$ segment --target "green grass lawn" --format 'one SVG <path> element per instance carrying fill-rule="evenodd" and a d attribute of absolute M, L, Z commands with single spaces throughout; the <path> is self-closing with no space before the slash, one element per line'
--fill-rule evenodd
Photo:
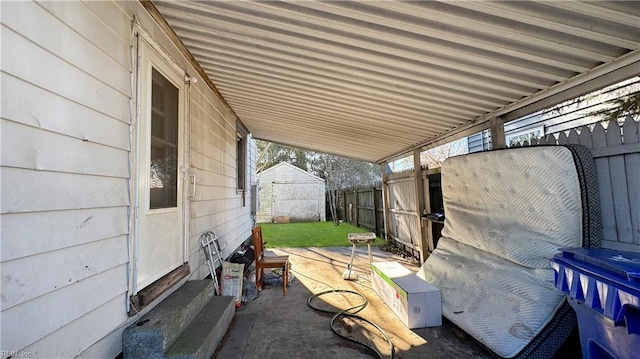
<path fill-rule="evenodd" d="M 262 229 L 265 247 L 270 248 L 301 247 L 340 247 L 351 246 L 347 239 L 348 233 L 363 233 L 369 231 L 342 222 L 339 226 L 335 226 L 331 220 L 326 222 L 295 223 L 279 224 L 265 223 L 259 224 Z M 377 237 L 373 245 L 382 245 L 385 241 Z"/>

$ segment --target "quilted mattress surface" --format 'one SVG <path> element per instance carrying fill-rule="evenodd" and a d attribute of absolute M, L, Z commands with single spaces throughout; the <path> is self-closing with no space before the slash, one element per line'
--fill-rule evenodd
<path fill-rule="evenodd" d="M 552 269 L 531 268 L 515 265 L 509 261 L 443 236 L 439 241 L 437 250 L 430 256 L 417 275 L 440 289 L 442 296 L 442 312 L 444 316 L 500 356 L 507 358 L 515 356 L 536 336 L 551 319 L 564 301 L 564 295 L 554 288 L 554 274 Z"/>
<path fill-rule="evenodd" d="M 444 162 L 442 169 L 443 196 L 446 218 L 442 236 L 447 237 L 507 259 L 524 266 L 535 268 L 548 268 L 550 258 L 562 247 L 579 247 L 582 243 L 582 208 L 579 179 L 571 151 L 565 147 L 539 146 L 485 152 L 451 158 Z"/>

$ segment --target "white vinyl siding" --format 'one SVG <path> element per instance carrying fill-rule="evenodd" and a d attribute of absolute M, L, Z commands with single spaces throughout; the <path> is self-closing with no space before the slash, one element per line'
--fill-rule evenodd
<path fill-rule="evenodd" d="M 200 259 L 199 235 L 209 230 L 214 230 L 218 236 L 225 257 L 231 255 L 240 243 L 249 237 L 252 225 L 250 214 L 249 193 L 246 194 L 246 204 L 243 208 L 242 193 L 237 193 L 236 164 L 236 119 L 222 104 L 219 99 L 208 95 L 209 91 L 201 81 L 191 87 L 190 111 L 191 115 L 191 136 L 190 171 L 196 174 L 197 184 L 196 196 L 191 197 L 191 220 L 190 263 L 193 268 L 198 268 L 199 275 L 206 276 L 209 270 L 203 262 L 193 262 Z M 245 181 L 249 181 L 253 172 L 248 172 Z M 254 171 L 253 167 L 248 167 L 246 171 Z M 246 154 L 252 153 L 248 148 Z"/>
<path fill-rule="evenodd" d="M 138 2 L 89 2 L 2 2 L 1 21 L 2 60 L 1 79 L 1 215 L 2 333 L 0 346 L 3 350 L 28 352 L 35 357 L 115 357 L 121 352 L 121 331 L 136 319 L 126 314 L 129 282 L 131 190 L 131 126 L 133 86 L 133 49 L 132 22 L 135 17 L 140 24 L 178 65 L 193 76 L 196 72 Z M 188 259 L 193 273 L 190 279 L 201 279 L 209 273 L 201 261 L 199 237 L 202 232 L 212 229 L 218 233 L 227 255 L 249 236 L 252 225 L 248 194 L 243 208 L 241 194 L 236 194 L 235 163 L 235 117 L 208 87 L 202 78 L 190 88 L 190 172 L 197 174 L 197 196 L 190 200 L 190 235 Z M 255 146 L 249 140 L 247 181 L 253 181 Z"/>
<path fill-rule="evenodd" d="M 79 354 L 128 318 L 124 310 L 128 259 L 129 103 L 131 92 L 130 72 L 126 64 L 120 64 L 38 3 L 2 3 L 2 168 L 0 174 L 2 178 L 2 347 L 11 350 L 31 352 L 34 357 L 67 357 Z M 88 335 L 89 315 L 116 299 L 120 310 L 114 311 Z M 74 7 L 101 33 L 111 33 L 104 24 L 80 3 Z M 113 39 L 118 46 L 129 47 L 123 39 Z M 54 3 L 47 3 L 49 9 L 59 10 Z"/>

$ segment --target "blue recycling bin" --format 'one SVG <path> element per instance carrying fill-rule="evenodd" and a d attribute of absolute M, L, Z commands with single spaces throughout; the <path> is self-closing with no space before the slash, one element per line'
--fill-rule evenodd
<path fill-rule="evenodd" d="M 585 359 L 607 358 L 622 359 L 640 358 L 640 253 L 626 252 L 596 248 L 565 248 L 551 259 L 551 266 L 555 272 L 555 286 L 567 295 L 569 303 L 577 314 L 582 353 Z"/>

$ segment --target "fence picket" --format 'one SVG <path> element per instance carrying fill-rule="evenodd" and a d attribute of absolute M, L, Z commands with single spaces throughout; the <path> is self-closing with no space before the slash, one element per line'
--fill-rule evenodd
<path fill-rule="evenodd" d="M 606 132 L 607 142 L 607 147 L 622 145 L 622 135 L 620 129 L 620 127 L 617 122 L 613 121 L 609 121 Z"/>
<path fill-rule="evenodd" d="M 631 116 L 627 116 L 622 127 L 623 131 L 624 144 L 632 143 L 636 143 L 640 142 L 640 122 L 634 121 Z"/>
<path fill-rule="evenodd" d="M 628 187 L 628 197 L 630 208 L 631 221 L 633 237 L 633 243 L 640 244 L 640 157 L 640 153 L 631 153 L 624 156 L 626 171 L 626 179 Z M 640 142 L 640 122 L 635 122 L 631 116 L 626 117 L 623 127 L 623 140 L 625 144 L 637 143 Z"/>
<path fill-rule="evenodd" d="M 633 237 L 627 184 L 625 163 L 623 154 L 609 157 L 609 167 L 613 196 L 614 207 L 617 232 L 618 236 L 618 241 L 624 242 L 633 243 Z M 620 127 L 616 121 L 610 121 L 607 130 L 607 146 L 610 147 L 622 145 L 622 137 Z"/>
<path fill-rule="evenodd" d="M 580 127 L 579 143 L 580 144 L 587 147 L 588 148 L 593 148 L 592 135 L 592 134 L 587 125 L 584 125 Z"/>
<path fill-rule="evenodd" d="M 568 139 L 564 131 L 560 132 L 559 134 L 557 143 L 562 145 L 569 144 Z"/>
<path fill-rule="evenodd" d="M 580 142 L 579 136 L 576 129 L 575 128 L 570 130 L 569 135 L 567 138 L 567 143 L 572 144 L 579 144 Z"/>
<path fill-rule="evenodd" d="M 614 208 L 613 192 L 608 157 L 595 158 L 596 169 L 598 176 L 603 228 L 603 236 L 605 240 L 617 242 L 618 238 L 616 227 L 616 222 Z M 604 128 L 601 123 L 596 123 L 592 133 L 593 148 L 602 148 L 607 147 L 607 136 Z"/>
<path fill-rule="evenodd" d="M 556 144 L 556 140 L 554 136 L 551 134 L 544 137 L 544 144 L 547 144 L 552 145 Z"/>

